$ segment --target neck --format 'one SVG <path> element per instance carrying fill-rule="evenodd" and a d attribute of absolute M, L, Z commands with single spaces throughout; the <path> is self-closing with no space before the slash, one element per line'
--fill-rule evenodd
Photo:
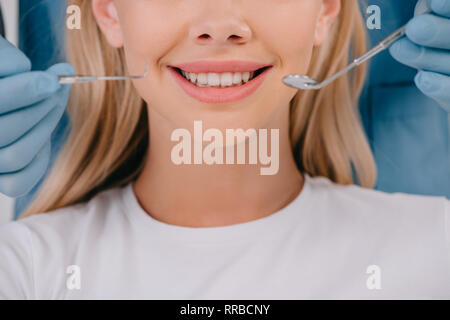
<path fill-rule="evenodd" d="M 261 175 L 261 169 L 269 166 L 265 165 L 241 164 L 189 164 L 175 165 L 171 159 L 172 149 L 176 143 L 170 141 L 174 127 L 161 125 L 167 123 L 155 113 L 150 115 L 150 149 L 142 172 L 134 185 L 136 196 L 144 210 L 155 219 L 169 224 L 190 227 L 210 227 L 230 225 L 247 222 L 265 217 L 283 208 L 298 196 L 303 186 L 304 179 L 298 170 L 294 160 L 289 137 L 289 117 L 287 111 L 271 124 L 270 128 L 279 128 L 279 159 L 278 172 L 273 175 Z M 267 140 L 272 140 L 269 133 Z"/>

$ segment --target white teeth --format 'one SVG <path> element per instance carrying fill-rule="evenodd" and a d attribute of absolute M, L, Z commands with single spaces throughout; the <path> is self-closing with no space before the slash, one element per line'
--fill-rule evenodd
<path fill-rule="evenodd" d="M 182 70 L 181 72 L 186 79 L 200 87 L 227 87 L 235 85 L 241 85 L 246 83 L 250 81 L 254 76 L 254 72 L 237 72 L 233 73 L 229 72 L 221 73 L 192 73 L 186 72 Z"/>
<path fill-rule="evenodd" d="M 233 84 L 240 84 L 242 81 L 242 74 L 240 73 L 234 73 L 233 78 Z"/>
<path fill-rule="evenodd" d="M 220 82 L 222 87 L 224 87 L 231 86 L 233 83 L 233 74 L 231 73 L 223 73 L 221 76 Z"/>
<path fill-rule="evenodd" d="M 219 86 L 221 82 L 220 77 L 220 75 L 216 73 L 208 73 L 208 85 L 211 86 Z"/>
<path fill-rule="evenodd" d="M 197 83 L 200 85 L 207 85 L 208 83 L 208 78 L 207 74 L 203 73 L 201 73 L 197 75 Z"/>
<path fill-rule="evenodd" d="M 242 79 L 245 83 L 249 81 L 250 77 L 250 72 L 244 72 L 242 76 Z"/>

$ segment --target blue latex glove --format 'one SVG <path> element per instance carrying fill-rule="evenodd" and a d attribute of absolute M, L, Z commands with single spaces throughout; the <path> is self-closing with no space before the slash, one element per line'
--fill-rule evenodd
<path fill-rule="evenodd" d="M 31 62 L 24 54 L 5 39 L 0 36 L 0 192 L 11 197 L 19 197 L 29 192 L 45 174 L 49 163 L 51 148 L 51 134 L 56 127 L 66 107 L 70 89 L 68 85 L 59 85 L 57 75 L 74 73 L 72 65 L 66 64 L 58 64 L 53 66 L 46 71 L 37 71 L 31 72 Z"/>
<path fill-rule="evenodd" d="M 446 111 L 450 112 L 450 0 L 426 0 L 433 13 L 420 15 L 415 17 L 408 23 L 406 31 L 407 37 L 401 39 L 392 45 L 390 49 L 390 53 L 395 59 L 404 64 L 420 70 L 415 78 L 415 83 L 421 92 L 438 102 Z"/>

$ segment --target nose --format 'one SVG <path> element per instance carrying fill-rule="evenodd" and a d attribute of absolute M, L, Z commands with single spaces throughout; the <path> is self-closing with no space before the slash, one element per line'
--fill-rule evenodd
<path fill-rule="evenodd" d="M 231 5 L 232 1 L 222 1 L 217 0 L 213 1 L 205 1 L 206 4 L 203 10 L 198 10 L 198 15 L 195 21 L 191 24 L 189 36 L 196 44 L 203 45 L 212 45 L 221 46 L 233 44 L 239 45 L 247 43 L 252 38 L 252 31 L 248 25 L 237 11 L 236 5 Z"/>

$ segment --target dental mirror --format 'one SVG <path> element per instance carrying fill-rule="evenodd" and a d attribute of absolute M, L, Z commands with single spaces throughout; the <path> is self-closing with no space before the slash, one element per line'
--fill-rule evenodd
<path fill-rule="evenodd" d="M 380 43 L 360 57 L 356 59 L 346 67 L 340 71 L 319 83 L 318 81 L 305 75 L 292 74 L 284 77 L 282 81 L 286 85 L 299 90 L 318 90 L 326 86 L 353 69 L 372 58 L 389 47 L 393 43 L 405 35 L 406 31 L 406 25 L 403 26 L 381 41 Z M 420 14 L 431 13 L 431 9 L 426 1 L 421 0 L 416 9 L 416 15 Z"/>

